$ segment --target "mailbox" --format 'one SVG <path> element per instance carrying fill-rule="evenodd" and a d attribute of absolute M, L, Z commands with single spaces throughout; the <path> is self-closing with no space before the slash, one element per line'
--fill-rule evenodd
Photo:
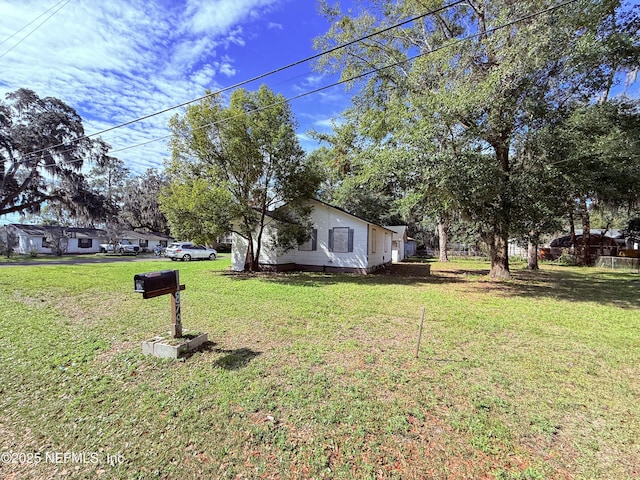
<path fill-rule="evenodd" d="M 152 272 L 134 275 L 134 292 L 143 293 L 143 298 L 150 298 L 176 292 L 185 288 L 178 285 L 178 279 L 177 270 L 166 270 L 162 271 Z"/>

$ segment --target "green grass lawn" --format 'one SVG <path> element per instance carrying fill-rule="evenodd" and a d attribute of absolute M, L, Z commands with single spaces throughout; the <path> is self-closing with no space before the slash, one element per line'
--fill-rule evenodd
<path fill-rule="evenodd" d="M 514 266 L 514 281 L 489 282 L 487 263 L 476 262 L 431 263 L 432 276 L 423 277 L 420 265 L 403 265 L 393 274 L 362 276 L 306 273 L 250 276 L 228 273 L 229 261 L 179 263 L 151 259 L 147 262 L 119 262 L 102 264 L 13 266 L 0 268 L 0 478 L 237 478 L 556 479 L 640 479 L 640 275 L 603 270 L 547 266 L 535 274 Z M 172 267 L 181 270 L 183 326 L 208 333 L 211 343 L 189 358 L 173 361 L 142 356 L 140 342 L 169 330 L 171 304 L 167 296 L 146 300 L 133 291 L 133 275 Z M 420 355 L 414 358 L 422 306 L 426 311 Z"/>

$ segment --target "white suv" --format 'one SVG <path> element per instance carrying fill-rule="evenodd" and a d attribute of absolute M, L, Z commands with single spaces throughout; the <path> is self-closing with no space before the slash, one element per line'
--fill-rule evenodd
<path fill-rule="evenodd" d="M 185 261 L 189 261 L 193 259 L 204 259 L 215 260 L 217 255 L 217 250 L 200 245 L 194 245 L 189 242 L 176 242 L 169 244 L 165 251 L 165 256 L 173 261 L 180 260 Z"/>

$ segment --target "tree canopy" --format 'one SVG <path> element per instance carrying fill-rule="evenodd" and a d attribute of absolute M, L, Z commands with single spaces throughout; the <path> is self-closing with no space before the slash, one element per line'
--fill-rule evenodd
<path fill-rule="evenodd" d="M 41 98 L 32 90 L 20 89 L 6 95 L 7 100 L 0 103 L 0 215 L 17 212 L 37 213 L 44 203 L 66 205 L 77 214 L 90 216 L 101 215 L 102 201 L 91 191 L 81 171 L 84 161 L 96 161 L 107 153 L 104 145 L 85 137 L 82 120 L 75 110 L 60 100 L 52 97 Z"/>
<path fill-rule="evenodd" d="M 158 232 L 169 233 L 169 229 L 166 217 L 160 210 L 159 199 L 160 192 L 167 184 L 166 176 L 164 172 L 153 169 L 148 169 L 144 174 L 128 178 L 124 186 L 122 197 L 122 206 L 120 216 L 121 222 L 134 229 L 144 229 Z"/>
<path fill-rule="evenodd" d="M 383 0 L 360 2 L 362 9 L 346 13 L 324 2 L 322 9 L 333 25 L 315 44 L 322 51 L 428 12 L 415 21 L 337 50 L 322 58 L 318 68 L 341 72 L 343 79 L 359 77 L 358 89 L 346 121 L 353 121 L 361 137 L 368 140 L 372 169 L 381 170 L 376 159 L 405 172 L 406 188 L 446 200 L 431 205 L 442 214 L 458 212 L 473 222 L 487 245 L 491 256 L 491 277 L 509 278 L 508 239 L 516 229 L 529 227 L 514 220 L 519 215 L 541 216 L 527 200 L 531 188 L 519 188 L 541 172 L 548 157 L 531 155 L 530 140 L 542 128 L 553 122 L 559 109 L 567 109 L 594 98 L 598 92 L 609 92 L 620 69 L 638 66 L 637 26 L 633 14 L 622 15 L 619 1 L 578 1 L 561 5 L 547 1 L 471 0 L 444 8 L 441 1 L 402 0 L 391 4 Z M 396 155 L 376 155 L 384 144 Z M 544 212 L 549 205 L 539 205 Z"/>
<path fill-rule="evenodd" d="M 319 181 L 318 173 L 307 161 L 295 133 L 296 124 L 288 104 L 281 95 L 277 95 L 265 85 L 256 92 L 238 89 L 232 93 L 227 107 L 219 96 L 208 96 L 198 104 L 188 107 L 183 117 L 176 116 L 169 122 L 173 135 L 171 140 L 172 158 L 167 167 L 169 186 L 164 189 L 161 198 L 161 208 L 168 220 L 173 233 L 191 239 L 211 240 L 221 233 L 232 230 L 249 241 L 249 268 L 257 269 L 264 229 L 270 215 L 279 215 L 283 227 L 277 236 L 278 246 L 288 248 L 298 241 L 306 240 L 310 232 L 307 223 L 309 212 L 304 201 L 315 194 Z"/>

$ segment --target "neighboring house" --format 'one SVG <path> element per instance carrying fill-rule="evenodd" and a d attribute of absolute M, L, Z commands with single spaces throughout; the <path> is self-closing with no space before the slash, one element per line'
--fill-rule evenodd
<path fill-rule="evenodd" d="M 270 239 L 275 232 L 275 219 L 271 218 L 265 228 L 259 262 L 260 268 L 264 270 L 281 271 L 295 270 L 358 273 L 369 273 L 390 265 L 392 260 L 391 251 L 393 231 L 388 228 L 374 224 L 338 208 L 317 200 L 309 200 L 313 208 L 311 215 L 313 226 L 312 237 L 309 241 L 286 252 L 282 252 L 272 247 Z M 233 232 L 232 253 L 232 268 L 236 271 L 244 271 L 247 260 L 248 240 Z"/>
<path fill-rule="evenodd" d="M 592 256 L 617 256 L 622 251 L 628 248 L 628 241 L 620 230 L 613 229 L 606 231 L 603 229 L 590 229 L 590 243 L 589 247 Z M 567 234 L 556 238 L 549 244 L 549 248 L 543 250 L 544 258 L 554 259 L 559 257 L 565 249 L 569 253 L 574 254 L 572 235 Z M 583 231 L 577 228 L 575 232 L 576 246 L 580 252 L 583 247 Z"/>
<path fill-rule="evenodd" d="M 508 257 L 518 257 L 524 259 L 528 258 L 528 247 L 524 247 L 521 245 L 519 240 L 515 239 L 508 239 Z"/>
<path fill-rule="evenodd" d="M 387 228 L 393 231 L 392 246 L 392 261 L 395 263 L 402 262 L 407 255 L 406 248 L 408 241 L 407 226 L 401 225 L 403 226 L 387 226 Z"/>
<path fill-rule="evenodd" d="M 231 245 L 233 241 L 233 237 L 231 232 L 228 232 L 224 234 L 217 237 L 216 241 L 219 245 L 220 244 L 231 246 Z"/>
<path fill-rule="evenodd" d="M 589 248 L 590 252 L 593 257 L 606 256 L 635 256 L 632 252 L 638 249 L 639 245 L 632 237 L 625 237 L 623 231 L 614 229 L 610 230 L 592 228 L 589 237 Z M 563 236 L 557 237 L 547 247 L 540 250 L 540 256 L 545 259 L 554 260 L 560 256 L 565 251 L 571 254 L 576 254 L 573 243 L 573 239 L 571 235 L 564 234 Z M 579 254 L 583 247 L 582 229 L 575 229 L 576 246 Z"/>
<path fill-rule="evenodd" d="M 163 248 L 166 248 L 170 242 L 174 241 L 174 239 L 168 235 L 162 233 L 156 232 L 132 231 L 123 231 L 120 236 L 120 241 L 125 240 L 134 245 L 139 245 L 141 253 L 152 252 L 155 247 L 159 246 Z"/>
<path fill-rule="evenodd" d="M 46 254 L 55 253 L 55 246 L 51 241 L 51 236 L 61 236 L 65 237 L 66 245 L 64 249 L 64 253 L 74 254 L 91 253 L 95 253 L 99 252 L 101 240 L 106 234 L 105 230 L 86 228 L 28 225 L 19 224 L 9 224 L 1 228 L 17 236 L 17 245 L 14 249 L 14 253 L 23 254 L 39 253 Z"/>
<path fill-rule="evenodd" d="M 100 244 L 106 243 L 108 235 L 106 231 L 101 229 L 36 225 L 10 224 L 0 228 L 15 234 L 18 242 L 14 252 L 20 254 L 29 254 L 33 253 L 50 254 L 55 253 L 55 247 L 48 239 L 52 235 L 65 237 L 66 246 L 63 253 L 71 254 L 96 253 L 100 252 Z M 165 247 L 173 240 L 170 236 L 160 233 L 152 232 L 124 231 L 119 240 L 127 240 L 132 244 L 139 246 L 141 252 L 151 252 L 157 246 Z"/>

